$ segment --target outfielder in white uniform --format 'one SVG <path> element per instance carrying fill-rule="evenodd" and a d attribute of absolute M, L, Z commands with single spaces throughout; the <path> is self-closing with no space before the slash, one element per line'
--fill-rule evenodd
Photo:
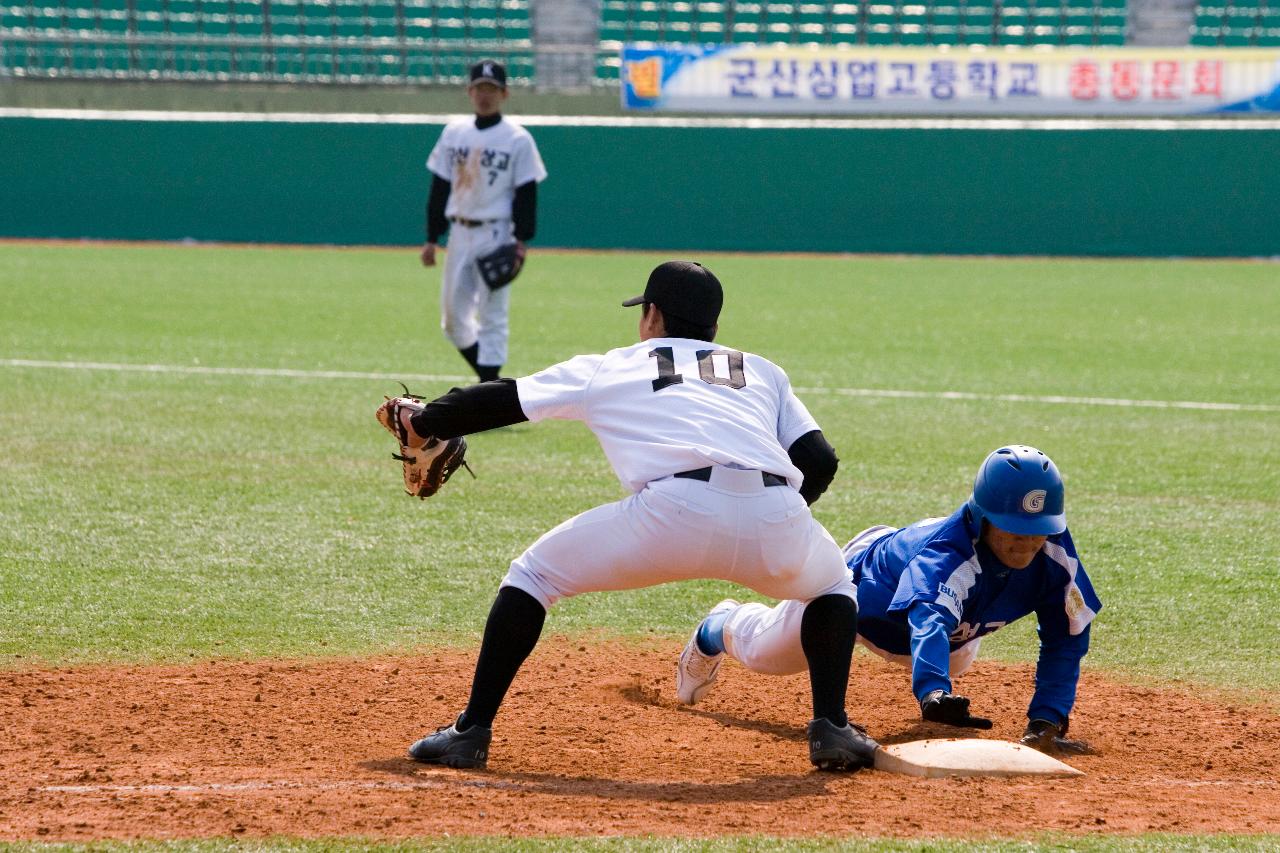
<path fill-rule="evenodd" d="M 458 767 L 485 766 L 493 718 L 520 665 L 537 643 L 547 608 L 562 598 L 592 591 L 630 589 L 684 579 L 715 578 L 742 584 L 764 595 L 806 602 L 799 633 L 811 678 L 815 716 L 808 729 L 811 762 L 822 769 L 852 770 L 871 765 L 876 743 L 848 722 L 844 706 L 856 621 L 856 593 L 836 542 L 811 515 L 808 505 L 826 489 L 835 474 L 837 458 L 781 368 L 760 356 L 713 343 L 723 296 L 719 280 L 700 264 L 670 261 L 653 270 L 643 295 L 622 304 L 644 306 L 639 325 L 640 343 L 596 355 L 579 356 L 517 380 L 503 379 L 454 390 L 430 403 L 402 409 L 402 423 L 422 442 L 427 435 L 445 439 L 528 420 L 565 419 L 582 421 L 593 431 L 629 497 L 579 514 L 545 534 L 511 563 L 487 621 L 469 703 L 456 722 L 414 743 L 409 754 L 418 760 Z"/>
<path fill-rule="evenodd" d="M 442 330 L 483 382 L 497 378 L 508 354 L 510 286 L 491 290 L 481 278 L 475 260 L 514 240 L 522 256 L 536 229 L 536 189 L 547 173 L 534 140 L 527 130 L 500 115 L 507 93 L 505 68 L 495 61 L 482 61 L 471 67 L 468 92 L 476 111 L 475 118 L 459 118 L 447 124 L 426 163 L 433 177 L 427 207 L 427 238 L 420 257 L 424 266 L 435 266 L 438 242 L 446 232 L 450 233 L 440 298 Z"/>

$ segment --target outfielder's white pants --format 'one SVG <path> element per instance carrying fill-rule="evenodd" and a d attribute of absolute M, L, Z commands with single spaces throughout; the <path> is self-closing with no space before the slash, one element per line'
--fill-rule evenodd
<path fill-rule="evenodd" d="M 807 662 L 800 641 L 801 624 L 805 603 L 797 601 L 783 601 L 773 607 L 757 603 L 742 604 L 729 613 L 723 626 L 723 641 L 727 654 L 753 671 L 769 674 L 789 674 L 807 670 Z M 955 679 L 969 669 L 978 654 L 981 638 L 976 638 L 950 653 L 949 675 Z M 878 647 L 859 634 L 856 641 L 883 659 L 911 668 L 910 655 L 893 654 Z"/>
<path fill-rule="evenodd" d="M 463 350 L 479 342 L 478 364 L 496 366 L 506 364 L 509 321 L 509 308 L 511 285 L 492 291 L 484 282 L 476 265 L 476 259 L 513 240 L 513 222 L 509 219 L 501 219 L 471 228 L 458 223 L 451 224 L 441 288 L 441 328 L 455 347 Z"/>
<path fill-rule="evenodd" d="M 856 593 L 836 542 L 812 516 L 801 494 L 787 486 L 764 487 L 760 472 L 713 466 L 710 482 L 680 478 L 667 478 L 649 483 L 644 489 L 622 500 L 589 510 L 548 531 L 513 562 L 501 585 L 520 588 L 548 608 L 560 599 L 586 592 L 640 588 L 678 580 L 706 578 L 733 581 L 768 597 L 796 599 L 796 606 L 822 595 L 838 592 L 856 600 Z"/>

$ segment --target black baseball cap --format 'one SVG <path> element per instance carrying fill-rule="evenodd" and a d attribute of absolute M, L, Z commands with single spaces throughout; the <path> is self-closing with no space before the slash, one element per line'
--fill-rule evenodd
<path fill-rule="evenodd" d="M 716 325 L 723 302 L 723 290 L 720 282 L 714 274 L 697 262 L 687 261 L 668 261 L 655 268 L 650 274 L 644 293 L 623 302 L 622 307 L 630 307 L 646 303 L 654 303 L 666 314 L 700 326 L 709 327 Z"/>
<path fill-rule="evenodd" d="M 484 82 L 492 83 L 503 89 L 507 88 L 506 70 L 503 64 L 493 60 L 483 60 L 472 65 L 469 72 L 469 86 Z"/>

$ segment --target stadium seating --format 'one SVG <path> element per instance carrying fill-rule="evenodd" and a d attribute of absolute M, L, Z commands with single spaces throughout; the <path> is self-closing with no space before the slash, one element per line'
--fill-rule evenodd
<path fill-rule="evenodd" d="M 379 82 L 461 82 L 469 64 L 482 57 L 505 59 L 512 81 L 531 81 L 533 74 L 529 0 L 26 0 L 0 0 L 0 74 L 16 76 Z"/>
<path fill-rule="evenodd" d="M 0 0 L 0 75 L 269 80 L 330 82 L 455 83 L 464 79 L 467 64 L 484 55 L 505 59 L 514 82 L 531 82 L 534 72 L 529 0 Z M 1043 45 L 1106 46 L 1126 43 L 1129 0 L 839 0 L 787 2 L 747 0 L 601 0 L 595 76 L 604 83 L 617 78 L 619 47 L 624 43 L 657 44 Z M 1197 46 L 1280 46 L 1280 0 L 1212 0 L 1197 7 L 1188 41 Z"/>
<path fill-rule="evenodd" d="M 1219 2 L 1197 5 L 1191 30 L 1190 43 L 1194 46 L 1217 47 L 1280 47 L 1280 2 L 1264 0 L 1229 0 L 1228 5 Z"/>
<path fill-rule="evenodd" d="M 1124 44 L 1127 27 L 1127 0 L 941 0 L 932 4 L 917 0 L 864 0 L 860 2 L 715 2 L 673 2 L 658 4 L 644 0 L 603 0 L 600 35 L 602 56 L 616 51 L 622 43 L 749 43 L 915 45 L 945 44 L 1048 45 L 1099 45 Z"/>

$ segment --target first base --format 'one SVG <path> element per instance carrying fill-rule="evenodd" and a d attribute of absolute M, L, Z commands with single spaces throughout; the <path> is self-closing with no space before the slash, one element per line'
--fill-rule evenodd
<path fill-rule="evenodd" d="M 876 752 L 874 769 L 890 772 L 932 778 L 951 776 L 988 776 L 1003 777 L 1025 775 L 1053 777 L 1081 776 L 1083 772 L 1032 748 L 1005 741 L 974 739 L 929 739 L 881 747 Z"/>

